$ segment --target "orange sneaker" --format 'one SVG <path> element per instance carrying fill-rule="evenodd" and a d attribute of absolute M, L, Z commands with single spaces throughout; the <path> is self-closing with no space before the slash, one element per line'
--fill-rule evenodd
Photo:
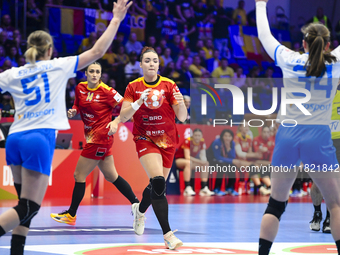
<path fill-rule="evenodd" d="M 65 211 L 58 214 L 56 213 L 51 213 L 50 215 L 52 219 L 60 223 L 63 223 L 71 225 L 75 225 L 76 223 L 76 214 L 73 218 L 67 211 Z"/>

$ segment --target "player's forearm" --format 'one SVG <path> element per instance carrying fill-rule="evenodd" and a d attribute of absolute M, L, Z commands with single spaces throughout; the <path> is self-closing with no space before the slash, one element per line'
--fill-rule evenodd
<path fill-rule="evenodd" d="M 120 112 L 120 119 L 123 123 L 131 119 L 135 113 L 138 109 L 136 109 L 136 107 L 141 106 L 143 102 L 142 100 L 137 100 L 133 103 L 128 103 L 125 107 L 123 106 Z M 132 104 L 136 104 L 135 109 L 133 108 Z M 138 103 L 138 106 L 137 105 Z"/>
<path fill-rule="evenodd" d="M 268 21 L 266 6 L 266 2 L 261 1 L 256 3 L 256 21 L 258 33 L 258 37 L 267 53 L 274 61 L 275 57 L 275 52 L 276 48 L 281 44 L 272 36 L 270 29 Z"/>
<path fill-rule="evenodd" d="M 188 112 L 186 106 L 183 104 L 179 104 L 178 107 L 178 109 L 176 113 L 176 117 L 182 122 L 185 122 L 187 119 Z"/>
<path fill-rule="evenodd" d="M 114 122 L 118 124 L 117 125 L 122 122 L 121 119 L 120 114 L 118 117 L 114 119 Z"/>

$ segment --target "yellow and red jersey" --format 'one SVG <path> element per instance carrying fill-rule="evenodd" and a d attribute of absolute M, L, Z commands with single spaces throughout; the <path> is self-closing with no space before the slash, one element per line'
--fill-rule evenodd
<path fill-rule="evenodd" d="M 108 133 L 109 129 L 105 127 L 112 121 L 112 112 L 115 106 L 122 102 L 123 98 L 117 91 L 100 81 L 100 83 L 97 87 L 93 89 L 89 88 L 87 82 L 82 82 L 77 85 L 75 95 L 75 99 L 74 104 L 72 108 L 77 110 L 78 114 L 79 112 L 84 123 L 84 130 L 86 141 L 87 143 L 104 144 L 108 144 L 113 142 L 113 136 L 109 136 Z"/>
<path fill-rule="evenodd" d="M 193 157 L 197 158 L 198 157 L 201 150 L 205 150 L 206 148 L 204 138 L 201 139 L 199 143 L 195 143 L 191 138 L 188 138 L 184 140 L 182 144 L 177 151 L 175 155 L 175 158 L 184 158 L 184 149 L 190 149 L 190 156 Z"/>
<path fill-rule="evenodd" d="M 252 140 L 250 136 L 248 134 L 244 137 L 240 134 L 242 133 L 238 133 L 234 139 L 236 144 L 240 144 L 243 152 L 249 152 L 249 149 L 252 148 Z"/>
<path fill-rule="evenodd" d="M 144 77 L 139 78 L 129 83 L 125 91 L 124 100 L 131 102 L 133 102 L 139 99 L 143 91 L 150 88 L 160 91 L 164 98 L 162 105 L 156 109 L 148 109 L 144 103 L 134 115 L 134 125 L 133 130 L 134 140 L 143 139 L 151 141 L 161 148 L 175 147 L 178 142 L 178 135 L 175 123 L 175 114 L 171 105 L 179 104 L 173 95 L 173 90 L 180 92 L 175 82 L 165 77 L 159 76 L 159 81 L 154 85 L 149 85 L 145 82 Z"/>
<path fill-rule="evenodd" d="M 267 140 L 265 140 L 261 137 L 263 136 L 259 136 L 253 139 L 253 150 L 254 152 L 258 152 L 262 146 L 268 149 L 268 151 L 264 153 L 263 154 L 262 160 L 266 160 L 271 161 L 272 156 L 275 145 L 275 139 L 274 141 L 271 137 Z"/>

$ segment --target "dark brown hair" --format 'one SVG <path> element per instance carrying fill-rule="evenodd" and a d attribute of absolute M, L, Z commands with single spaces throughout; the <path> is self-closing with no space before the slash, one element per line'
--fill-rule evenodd
<path fill-rule="evenodd" d="M 144 54 L 149 52 L 153 52 L 158 55 L 154 48 L 146 46 L 142 49 L 140 57 L 140 62 L 142 62 Z"/>
<path fill-rule="evenodd" d="M 102 67 L 100 63 L 98 62 L 94 62 L 92 63 L 86 67 L 86 72 L 88 72 L 88 70 L 89 66 L 94 65 L 99 65 L 101 68 L 102 71 Z"/>
<path fill-rule="evenodd" d="M 319 24 L 313 23 L 302 29 L 302 31 L 304 34 L 304 39 L 308 45 L 309 49 L 309 55 L 305 67 L 307 71 L 306 76 L 312 76 L 321 77 L 324 73 L 326 69 L 326 62 L 329 63 L 336 62 L 336 57 L 330 54 L 330 52 L 324 52 L 326 46 L 329 41 L 330 43 L 330 33 L 326 26 Z"/>

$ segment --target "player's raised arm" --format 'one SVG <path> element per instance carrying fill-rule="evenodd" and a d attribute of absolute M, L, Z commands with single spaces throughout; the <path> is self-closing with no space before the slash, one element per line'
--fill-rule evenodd
<path fill-rule="evenodd" d="M 258 37 L 267 53 L 274 61 L 275 57 L 275 52 L 277 48 L 280 44 L 273 36 L 271 33 L 268 21 L 266 7 L 268 0 L 255 0 L 256 4 L 256 21 L 258 33 Z"/>
<path fill-rule="evenodd" d="M 125 17 L 128 9 L 132 4 L 132 1 L 128 0 L 118 0 L 117 3 L 114 3 L 113 12 L 113 17 L 109 25 L 106 30 L 102 35 L 97 41 L 91 49 L 79 55 L 79 61 L 78 65 L 77 70 L 81 70 L 82 69 L 103 56 L 111 44 L 116 34 L 118 29 L 121 22 Z"/>

